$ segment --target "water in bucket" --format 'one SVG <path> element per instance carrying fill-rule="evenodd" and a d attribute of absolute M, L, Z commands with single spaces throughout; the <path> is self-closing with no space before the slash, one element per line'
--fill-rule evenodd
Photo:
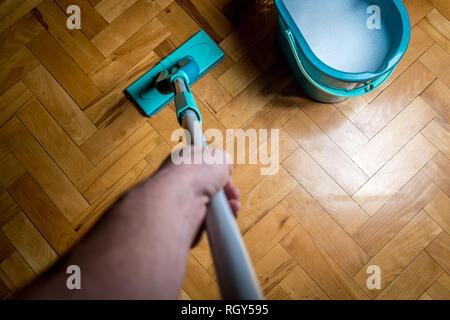
<path fill-rule="evenodd" d="M 285 5 L 314 54 L 324 63 L 331 67 L 340 71 L 353 73 L 368 72 L 378 72 L 383 68 L 391 49 L 391 40 L 383 19 L 383 12 L 380 12 L 380 28 L 369 28 L 366 23 L 373 13 L 367 10 L 375 1 L 371 3 L 359 0 L 284 0 Z"/>

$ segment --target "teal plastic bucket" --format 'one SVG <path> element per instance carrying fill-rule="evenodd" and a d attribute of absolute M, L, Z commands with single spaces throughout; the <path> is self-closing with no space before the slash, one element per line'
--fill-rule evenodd
<path fill-rule="evenodd" d="M 277 39 L 286 60 L 295 77 L 305 92 L 312 98 L 321 102 L 336 102 L 349 97 L 360 96 L 376 89 L 390 76 L 404 54 L 408 46 L 410 37 L 410 27 L 409 18 L 403 3 L 398 0 L 275 0 L 279 18 Z"/>

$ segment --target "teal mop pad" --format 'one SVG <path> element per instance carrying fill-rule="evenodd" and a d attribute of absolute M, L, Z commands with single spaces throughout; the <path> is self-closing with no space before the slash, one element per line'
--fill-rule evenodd
<path fill-rule="evenodd" d="M 195 35 L 126 89 L 125 93 L 130 100 L 148 116 L 153 116 L 162 109 L 174 99 L 174 95 L 173 91 L 164 92 L 157 84 L 158 77 L 163 71 L 167 71 L 171 75 L 175 75 L 175 73 L 182 74 L 183 78 L 187 81 L 187 85 L 191 85 L 204 75 L 215 66 L 223 59 L 224 54 L 221 50 L 207 34 L 202 30 Z M 192 62 L 188 67 L 180 65 L 180 61 L 187 58 Z M 193 64 L 197 64 L 196 68 Z"/>

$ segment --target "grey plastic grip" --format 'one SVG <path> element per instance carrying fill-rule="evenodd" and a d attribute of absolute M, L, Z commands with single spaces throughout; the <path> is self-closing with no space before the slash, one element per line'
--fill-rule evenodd
<path fill-rule="evenodd" d="M 264 299 L 252 265 L 233 214 L 226 196 L 222 189 L 210 200 L 206 217 L 206 229 L 222 296 L 223 299 L 256 300 Z M 183 120 L 183 127 L 191 133 L 191 144 L 205 146 L 201 125 L 196 115 L 193 111 L 188 110 Z"/>

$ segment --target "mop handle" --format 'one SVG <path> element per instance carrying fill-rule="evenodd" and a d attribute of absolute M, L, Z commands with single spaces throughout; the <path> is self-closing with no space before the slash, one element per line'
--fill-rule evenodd
<path fill-rule="evenodd" d="M 256 300 L 264 299 L 255 273 L 236 222 L 228 201 L 224 191 L 220 190 L 216 195 L 212 197 L 209 203 L 206 218 L 206 229 L 222 296 L 223 299 Z M 191 110 L 186 110 L 183 120 L 183 127 L 191 133 L 191 145 L 206 146 L 200 123 L 195 112 Z M 185 89 L 184 80 L 182 85 L 176 84 L 176 93 L 183 93 Z"/>

